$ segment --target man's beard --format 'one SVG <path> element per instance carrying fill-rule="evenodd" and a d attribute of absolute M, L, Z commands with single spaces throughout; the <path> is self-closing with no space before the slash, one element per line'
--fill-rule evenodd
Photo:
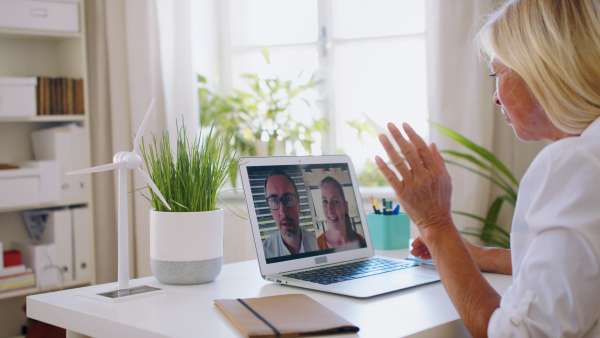
<path fill-rule="evenodd" d="M 294 220 L 288 217 L 281 219 L 281 222 L 287 221 L 293 225 L 287 229 L 286 229 L 282 226 L 280 227 L 282 235 L 282 237 L 284 237 L 292 241 L 295 240 L 300 233 L 300 231 L 298 223 Z"/>

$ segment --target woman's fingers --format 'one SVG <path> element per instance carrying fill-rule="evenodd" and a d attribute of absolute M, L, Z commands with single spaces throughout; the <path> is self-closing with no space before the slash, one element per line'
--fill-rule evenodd
<path fill-rule="evenodd" d="M 445 168 L 445 162 L 438 149 L 437 150 L 437 146 L 435 143 L 431 143 L 430 147 L 431 152 L 433 155 L 435 161 L 443 168 Z"/>
<path fill-rule="evenodd" d="M 377 165 L 384 177 L 390 184 L 398 197 L 403 188 L 403 183 L 397 176 L 379 156 L 376 156 L 375 159 Z"/>
<path fill-rule="evenodd" d="M 387 137 L 387 136 L 382 134 L 379 137 L 380 142 L 383 146 L 387 154 L 394 166 L 398 171 L 404 180 L 410 173 L 410 172 L 405 162 L 400 155 L 396 150 Z"/>
<path fill-rule="evenodd" d="M 422 165 L 420 157 L 415 148 L 409 141 L 405 139 L 400 130 L 392 123 L 388 123 L 388 128 L 392 136 L 399 146 L 402 153 L 409 164 L 411 169 L 416 172 L 420 171 Z"/>
<path fill-rule="evenodd" d="M 427 259 L 431 259 L 431 255 L 427 248 L 425 247 L 421 248 L 413 248 L 410 253 L 414 256 L 425 260 Z"/>
<path fill-rule="evenodd" d="M 431 168 L 435 166 L 435 160 L 429 148 L 425 142 L 414 130 L 409 124 L 403 122 L 403 128 L 405 131 L 420 158 L 420 160 L 426 168 Z"/>

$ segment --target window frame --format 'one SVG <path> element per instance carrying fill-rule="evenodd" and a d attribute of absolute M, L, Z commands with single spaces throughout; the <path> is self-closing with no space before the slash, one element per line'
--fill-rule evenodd
<path fill-rule="evenodd" d="M 384 41 L 398 41 L 419 38 L 427 41 L 427 19 L 425 15 L 425 28 L 421 33 L 400 34 L 370 37 L 348 38 L 334 38 L 335 27 L 333 23 L 333 0 L 316 0 L 318 12 L 318 37 L 315 42 L 263 45 L 271 50 L 284 49 L 292 47 L 314 46 L 318 49 L 319 70 L 324 74 L 332 74 L 334 69 L 333 54 L 337 46 L 367 41 L 371 42 Z M 250 52 L 260 52 L 261 45 L 232 46 L 231 31 L 231 8 L 229 0 L 217 1 L 218 33 L 219 67 L 220 71 L 219 92 L 229 94 L 233 85 L 233 55 Z M 319 90 L 319 100 L 329 103 L 321 109 L 323 117 L 329 121 L 329 131 L 322 131 L 322 148 L 323 154 L 336 154 L 343 144 L 341 128 L 346 121 L 341 118 L 341 113 L 336 111 L 335 91 L 332 86 L 325 86 Z M 330 78 L 325 78 L 325 81 L 334 81 Z M 426 6 L 428 2 L 424 0 Z"/>

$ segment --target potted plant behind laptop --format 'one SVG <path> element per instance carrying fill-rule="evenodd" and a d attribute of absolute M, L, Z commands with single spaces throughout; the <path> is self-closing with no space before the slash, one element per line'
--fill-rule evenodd
<path fill-rule="evenodd" d="M 211 127 L 207 134 L 197 138 L 192 142 L 188 140 L 185 126 L 177 127 L 176 151 L 172 151 L 168 132 L 163 132 L 160 141 L 156 134 L 147 148 L 142 141 L 141 151 L 148 173 L 171 207 L 170 212 L 155 193 L 149 188 L 150 197 L 146 196 L 153 208 L 150 212 L 150 256 L 153 275 L 161 282 L 169 284 L 198 284 L 212 281 L 219 275 L 223 262 L 223 210 L 218 203 L 232 166 L 236 166 L 239 157 L 230 142 L 231 136 L 217 135 Z"/>

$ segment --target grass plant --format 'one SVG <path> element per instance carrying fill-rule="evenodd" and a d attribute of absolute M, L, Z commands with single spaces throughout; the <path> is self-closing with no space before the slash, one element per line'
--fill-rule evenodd
<path fill-rule="evenodd" d="M 216 129 L 211 126 L 206 136 L 201 133 L 206 129 L 201 127 L 200 137 L 191 143 L 188 139 L 185 126 L 177 126 L 177 135 L 175 151 L 172 151 L 168 132 L 163 131 L 160 140 L 157 134 L 152 134 L 152 141 L 147 147 L 142 140 L 140 150 L 148 173 L 171 207 L 171 212 L 195 212 L 216 210 L 222 205 L 231 210 L 227 204 L 223 203 L 218 205 L 224 186 L 229 180 L 229 174 L 233 167 L 237 167 L 239 156 L 231 143 L 231 136 L 216 133 Z M 167 208 L 152 190 L 148 189 L 150 196 L 143 195 L 151 204 L 154 210 L 168 212 Z M 237 212 L 231 211 L 241 217 Z M 237 208 L 240 213 L 245 213 Z"/>

